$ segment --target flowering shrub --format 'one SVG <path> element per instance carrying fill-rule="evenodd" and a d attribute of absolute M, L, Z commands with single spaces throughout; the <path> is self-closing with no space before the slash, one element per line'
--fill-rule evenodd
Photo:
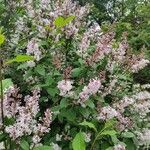
<path fill-rule="evenodd" d="M 3 90 L 1 85 L 1 94 L 1 136 L 0 140 L 4 143 L 5 149 L 20 149 L 27 150 L 31 149 L 38 150 L 45 150 L 50 149 L 59 150 L 64 149 L 83 150 L 87 149 L 92 150 L 123 150 L 138 149 L 144 146 L 148 147 L 150 143 L 149 115 L 150 111 L 150 101 L 149 84 L 140 85 L 133 82 L 133 74 L 142 69 L 149 64 L 149 60 L 145 58 L 143 53 L 135 55 L 132 51 L 132 48 L 128 46 L 127 37 L 127 33 L 123 34 L 120 40 L 115 40 L 115 34 L 111 28 L 109 32 L 104 32 L 97 23 L 93 23 L 89 21 L 88 16 L 90 9 L 89 5 L 82 7 L 77 3 L 70 0 L 61 1 L 61 0 L 52 1 L 48 0 L 34 1 L 26 1 L 22 0 L 18 2 L 14 2 L 14 5 L 21 10 L 13 32 L 10 36 L 10 41 L 6 41 L 8 45 L 7 46 L 11 48 L 15 47 L 15 58 L 4 62 L 4 66 L 14 62 L 23 62 L 17 66 L 18 79 L 15 74 L 9 74 L 8 70 L 14 70 L 15 64 L 7 67 L 3 68 L 4 76 L 13 78 L 14 84 Z"/>

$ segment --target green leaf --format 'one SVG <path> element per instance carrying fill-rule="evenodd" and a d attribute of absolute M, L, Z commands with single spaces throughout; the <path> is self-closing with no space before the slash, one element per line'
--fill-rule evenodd
<path fill-rule="evenodd" d="M 73 140 L 72 144 L 73 150 L 85 150 L 86 148 L 85 141 L 84 140 L 84 136 L 82 132 L 78 132 L 80 133 L 76 134 L 75 138 Z"/>
<path fill-rule="evenodd" d="M 45 84 L 49 86 L 53 84 L 54 83 L 54 79 L 49 75 L 46 77 Z"/>
<path fill-rule="evenodd" d="M 58 17 L 54 20 L 54 25 L 59 28 L 63 27 L 70 23 L 75 17 L 76 16 L 70 16 L 66 18 L 66 19 L 60 16 Z"/>
<path fill-rule="evenodd" d="M 4 120 L 4 125 L 9 126 L 9 125 L 13 125 L 15 122 L 15 120 L 12 116 L 11 118 L 5 117 Z"/>
<path fill-rule="evenodd" d="M 9 78 L 2 80 L 3 90 L 3 92 L 9 88 L 9 87 L 13 86 L 13 83 L 11 79 Z"/>
<path fill-rule="evenodd" d="M 24 64 L 20 64 L 17 68 L 17 70 L 24 69 L 28 68 L 28 67 L 27 63 L 22 63 Z"/>
<path fill-rule="evenodd" d="M 60 107 L 62 108 L 66 108 L 69 104 L 67 99 L 65 98 L 63 98 L 60 102 Z"/>
<path fill-rule="evenodd" d="M 150 128 L 150 123 L 149 123 L 145 126 L 148 128 Z"/>
<path fill-rule="evenodd" d="M 123 135 L 122 136 L 126 138 L 132 138 L 136 136 L 131 132 L 125 132 L 121 134 Z"/>
<path fill-rule="evenodd" d="M 103 131 L 100 135 L 107 135 L 112 136 L 117 134 L 118 133 L 114 130 L 107 130 Z"/>
<path fill-rule="evenodd" d="M 82 70 L 82 68 L 76 68 L 72 70 L 72 77 L 77 77 L 81 74 Z"/>
<path fill-rule="evenodd" d="M 103 130 L 113 127 L 116 123 L 116 121 L 112 119 L 110 120 L 109 120 L 106 122 Z"/>
<path fill-rule="evenodd" d="M 22 140 L 20 144 L 20 147 L 24 150 L 29 150 L 30 148 L 30 147 L 27 141 L 23 140 Z"/>
<path fill-rule="evenodd" d="M 38 65 L 35 69 L 35 71 L 39 74 L 43 76 L 45 76 L 46 72 L 44 67 L 42 65 Z"/>
<path fill-rule="evenodd" d="M 137 148 L 134 142 L 131 138 L 127 138 L 122 141 L 126 144 L 126 149 L 129 150 L 137 150 Z"/>
<path fill-rule="evenodd" d="M 75 19 L 75 16 L 69 16 L 69 17 L 65 19 L 65 23 L 68 24 Z"/>
<path fill-rule="evenodd" d="M 13 59 L 7 60 L 6 64 L 10 64 L 16 62 L 21 63 L 19 62 L 24 62 L 34 60 L 33 56 L 23 55 L 18 55 Z"/>
<path fill-rule="evenodd" d="M 69 108 L 71 109 L 62 109 L 60 113 L 61 116 L 66 118 L 68 120 L 74 122 L 76 118 L 76 113 L 73 108 Z"/>
<path fill-rule="evenodd" d="M 5 40 L 5 36 L 2 34 L 0 34 L 0 45 L 2 45 L 3 44 Z"/>
<path fill-rule="evenodd" d="M 1 133 L 0 136 L 0 142 L 4 141 L 6 137 L 6 134 L 5 133 Z"/>
<path fill-rule="evenodd" d="M 65 19 L 62 17 L 61 16 L 57 17 L 54 21 L 54 25 L 58 27 L 64 27 L 65 25 Z"/>
<path fill-rule="evenodd" d="M 52 147 L 48 146 L 39 146 L 37 147 L 36 147 L 32 150 L 54 150 Z"/>
<path fill-rule="evenodd" d="M 47 91 L 50 96 L 55 97 L 55 96 L 58 92 L 58 89 L 54 88 L 47 88 Z"/>
<path fill-rule="evenodd" d="M 116 135 L 112 135 L 111 138 L 111 139 L 114 144 L 118 144 L 120 142 Z"/>
<path fill-rule="evenodd" d="M 88 106 L 93 109 L 95 108 L 95 105 L 92 100 L 88 100 L 85 102 L 86 106 Z"/>
<path fill-rule="evenodd" d="M 97 130 L 94 124 L 90 122 L 84 121 L 78 125 L 87 126 L 89 126 L 87 127 L 94 129 L 97 133 Z"/>

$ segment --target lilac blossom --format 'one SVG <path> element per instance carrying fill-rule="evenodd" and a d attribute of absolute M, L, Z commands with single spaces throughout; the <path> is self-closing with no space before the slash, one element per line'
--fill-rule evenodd
<path fill-rule="evenodd" d="M 11 87 L 5 94 L 5 99 L 4 97 L 5 102 L 3 105 L 5 109 L 4 114 L 4 116 L 13 117 L 15 118 L 15 123 L 11 125 L 5 127 L 5 130 L 13 140 L 20 140 L 18 139 L 25 135 L 29 135 L 33 134 L 33 143 L 37 143 L 40 142 L 42 136 L 46 133 L 50 131 L 50 125 L 52 121 L 52 112 L 48 109 L 45 111 L 43 119 L 42 117 L 39 124 L 39 122 L 36 118 L 37 115 L 40 110 L 39 107 L 39 103 L 40 93 L 39 89 L 34 89 L 32 92 L 32 96 L 28 95 L 24 97 L 25 106 L 21 104 L 21 98 L 20 100 L 21 95 L 17 92 L 19 92 L 19 89 L 14 87 Z M 15 108 L 15 111 L 13 111 L 9 108 Z M 15 105 L 12 105 L 14 101 L 15 101 Z M 14 99 L 11 97 L 14 96 Z"/>
<path fill-rule="evenodd" d="M 73 88 L 72 83 L 73 85 L 73 81 L 69 80 L 61 80 L 63 81 L 59 81 L 57 86 L 60 91 L 60 96 L 64 96 L 67 95 L 68 92 Z"/>
<path fill-rule="evenodd" d="M 83 92 L 79 93 L 79 96 L 80 100 L 77 102 L 81 104 L 83 103 L 87 100 L 88 100 L 90 96 L 96 94 L 99 90 L 101 86 L 101 81 L 98 79 L 91 79 L 88 85 L 89 86 L 85 86 L 82 91 Z"/>
<path fill-rule="evenodd" d="M 27 47 L 27 52 L 25 52 L 29 55 L 34 55 L 35 58 L 38 62 L 41 58 L 41 54 L 42 56 L 41 49 L 40 51 L 38 43 L 36 39 L 33 39 L 29 41 Z"/>
<path fill-rule="evenodd" d="M 150 62 L 149 60 L 143 58 L 143 59 L 140 60 L 135 62 L 134 63 L 131 67 L 133 73 L 136 73 L 140 70 L 147 66 Z"/>
<path fill-rule="evenodd" d="M 93 41 L 97 42 L 101 34 L 101 30 L 99 25 L 96 23 L 94 23 L 83 35 L 81 42 L 79 45 L 79 50 L 77 51 L 77 55 L 78 54 L 83 57 L 87 56 L 88 48 L 90 47 L 91 43 L 91 41 Z"/>
<path fill-rule="evenodd" d="M 106 107 L 103 107 L 98 115 L 97 119 L 100 120 L 108 120 L 118 116 L 118 112 L 113 108 L 109 106 L 104 106 Z"/>

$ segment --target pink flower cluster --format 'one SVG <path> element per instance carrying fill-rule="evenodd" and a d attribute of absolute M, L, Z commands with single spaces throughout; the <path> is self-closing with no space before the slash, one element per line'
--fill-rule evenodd
<path fill-rule="evenodd" d="M 81 43 L 79 45 L 79 50 L 77 52 L 78 55 L 84 57 L 88 56 L 87 55 L 88 49 L 90 47 L 91 43 L 91 41 L 93 41 L 97 42 L 101 34 L 101 30 L 99 25 L 96 23 L 94 23 L 83 35 L 82 40 L 81 38 Z"/>
<path fill-rule="evenodd" d="M 4 96 L 4 105 L 3 103 L 4 109 L 4 117 L 11 117 L 15 118 L 15 123 L 14 123 L 11 125 L 5 127 L 5 130 L 13 140 L 20 140 L 18 139 L 25 135 L 29 135 L 33 134 L 34 136 L 34 141 L 32 142 L 35 142 L 35 137 L 40 141 L 40 137 L 44 135 L 44 133 L 45 133 L 49 132 L 50 128 L 50 125 L 52 121 L 52 113 L 48 108 L 45 112 L 44 117 L 40 119 L 40 124 L 36 117 L 39 111 L 39 105 L 40 91 L 37 89 L 33 90 L 32 92 L 32 96 L 29 95 L 24 97 L 24 104 L 25 102 L 24 106 L 21 101 L 22 96 L 19 93 L 18 95 L 19 89 L 15 87 L 12 87 L 8 89 Z M 36 137 L 40 136 L 39 137 L 39 138 Z"/>
<path fill-rule="evenodd" d="M 132 72 L 136 73 L 140 70 L 147 66 L 150 62 L 149 60 L 143 58 L 140 60 L 135 61 L 131 68 L 132 70 Z"/>
<path fill-rule="evenodd" d="M 82 104 L 87 100 L 88 100 L 90 96 L 97 93 L 101 86 L 101 81 L 98 79 L 91 79 L 88 85 L 89 86 L 85 86 L 82 91 L 79 95 L 80 101 L 79 99 L 78 103 Z"/>
<path fill-rule="evenodd" d="M 77 2 L 72 2 L 72 0 L 66 0 L 62 1 L 56 0 L 56 1 L 53 7 L 54 7 L 54 10 L 51 12 L 50 13 L 52 21 L 58 17 L 61 16 L 65 17 L 65 18 L 69 16 L 75 16 L 75 17 L 74 21 L 69 23 L 66 27 L 62 28 L 62 31 L 65 33 L 66 37 L 66 38 L 75 37 L 77 35 L 80 28 L 82 26 L 86 23 L 84 23 L 84 18 L 89 12 L 89 7 L 88 5 L 84 6 L 83 7 L 79 6 Z"/>

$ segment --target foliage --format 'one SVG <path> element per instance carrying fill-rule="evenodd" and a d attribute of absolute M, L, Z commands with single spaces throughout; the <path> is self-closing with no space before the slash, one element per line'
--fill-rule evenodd
<path fill-rule="evenodd" d="M 123 2 L 117 1 L 115 3 L 112 1 L 95 1 L 95 6 L 90 7 L 90 5 L 80 6 L 77 3 L 70 0 L 60 1 L 61 0 L 51 1 L 40 0 L 26 1 L 20 0 L 8 3 L 13 14 L 7 14 L 11 12 L 5 10 L 6 3 L 2 2 L 2 20 L 1 22 L 2 30 L 0 34 L 1 58 L 1 74 L 0 78 L 1 82 L 1 128 L 0 141 L 4 143 L 5 149 L 40 150 L 66 150 L 70 149 L 77 150 L 106 150 L 132 149 L 135 150 L 139 148 L 149 146 L 150 142 L 149 140 L 150 132 L 149 126 L 150 100 L 150 95 L 149 91 L 150 85 L 146 82 L 140 84 L 136 84 L 133 77 L 148 66 L 150 62 L 144 52 L 138 44 L 145 45 L 145 53 L 149 46 L 148 37 L 149 23 L 147 17 L 149 5 L 139 3 L 136 10 L 141 19 L 136 32 L 134 29 L 134 22 L 129 22 L 133 17 L 133 8 L 124 7 Z M 101 22 L 101 26 L 90 17 L 96 18 L 102 13 L 100 20 L 104 21 L 106 16 L 108 20 L 117 22 L 111 25 Z M 11 23 L 5 28 L 4 15 L 9 16 Z M 104 5 L 112 2 L 109 11 Z M 104 12 L 98 11 L 98 4 L 102 7 Z M 6 54 L 4 49 L 13 50 L 11 53 Z M 141 43 L 134 43 L 138 39 L 142 39 Z M 125 1 L 125 5 L 129 6 L 129 1 Z M 134 54 L 136 47 L 139 52 Z M 128 15 L 124 14 L 131 9 Z M 94 15 L 95 8 L 98 13 Z M 132 3 L 131 7 L 135 7 Z M 128 31 L 127 35 L 124 31 Z M 142 21 L 143 18 L 147 20 Z M 135 41 L 132 39 L 137 38 Z"/>

